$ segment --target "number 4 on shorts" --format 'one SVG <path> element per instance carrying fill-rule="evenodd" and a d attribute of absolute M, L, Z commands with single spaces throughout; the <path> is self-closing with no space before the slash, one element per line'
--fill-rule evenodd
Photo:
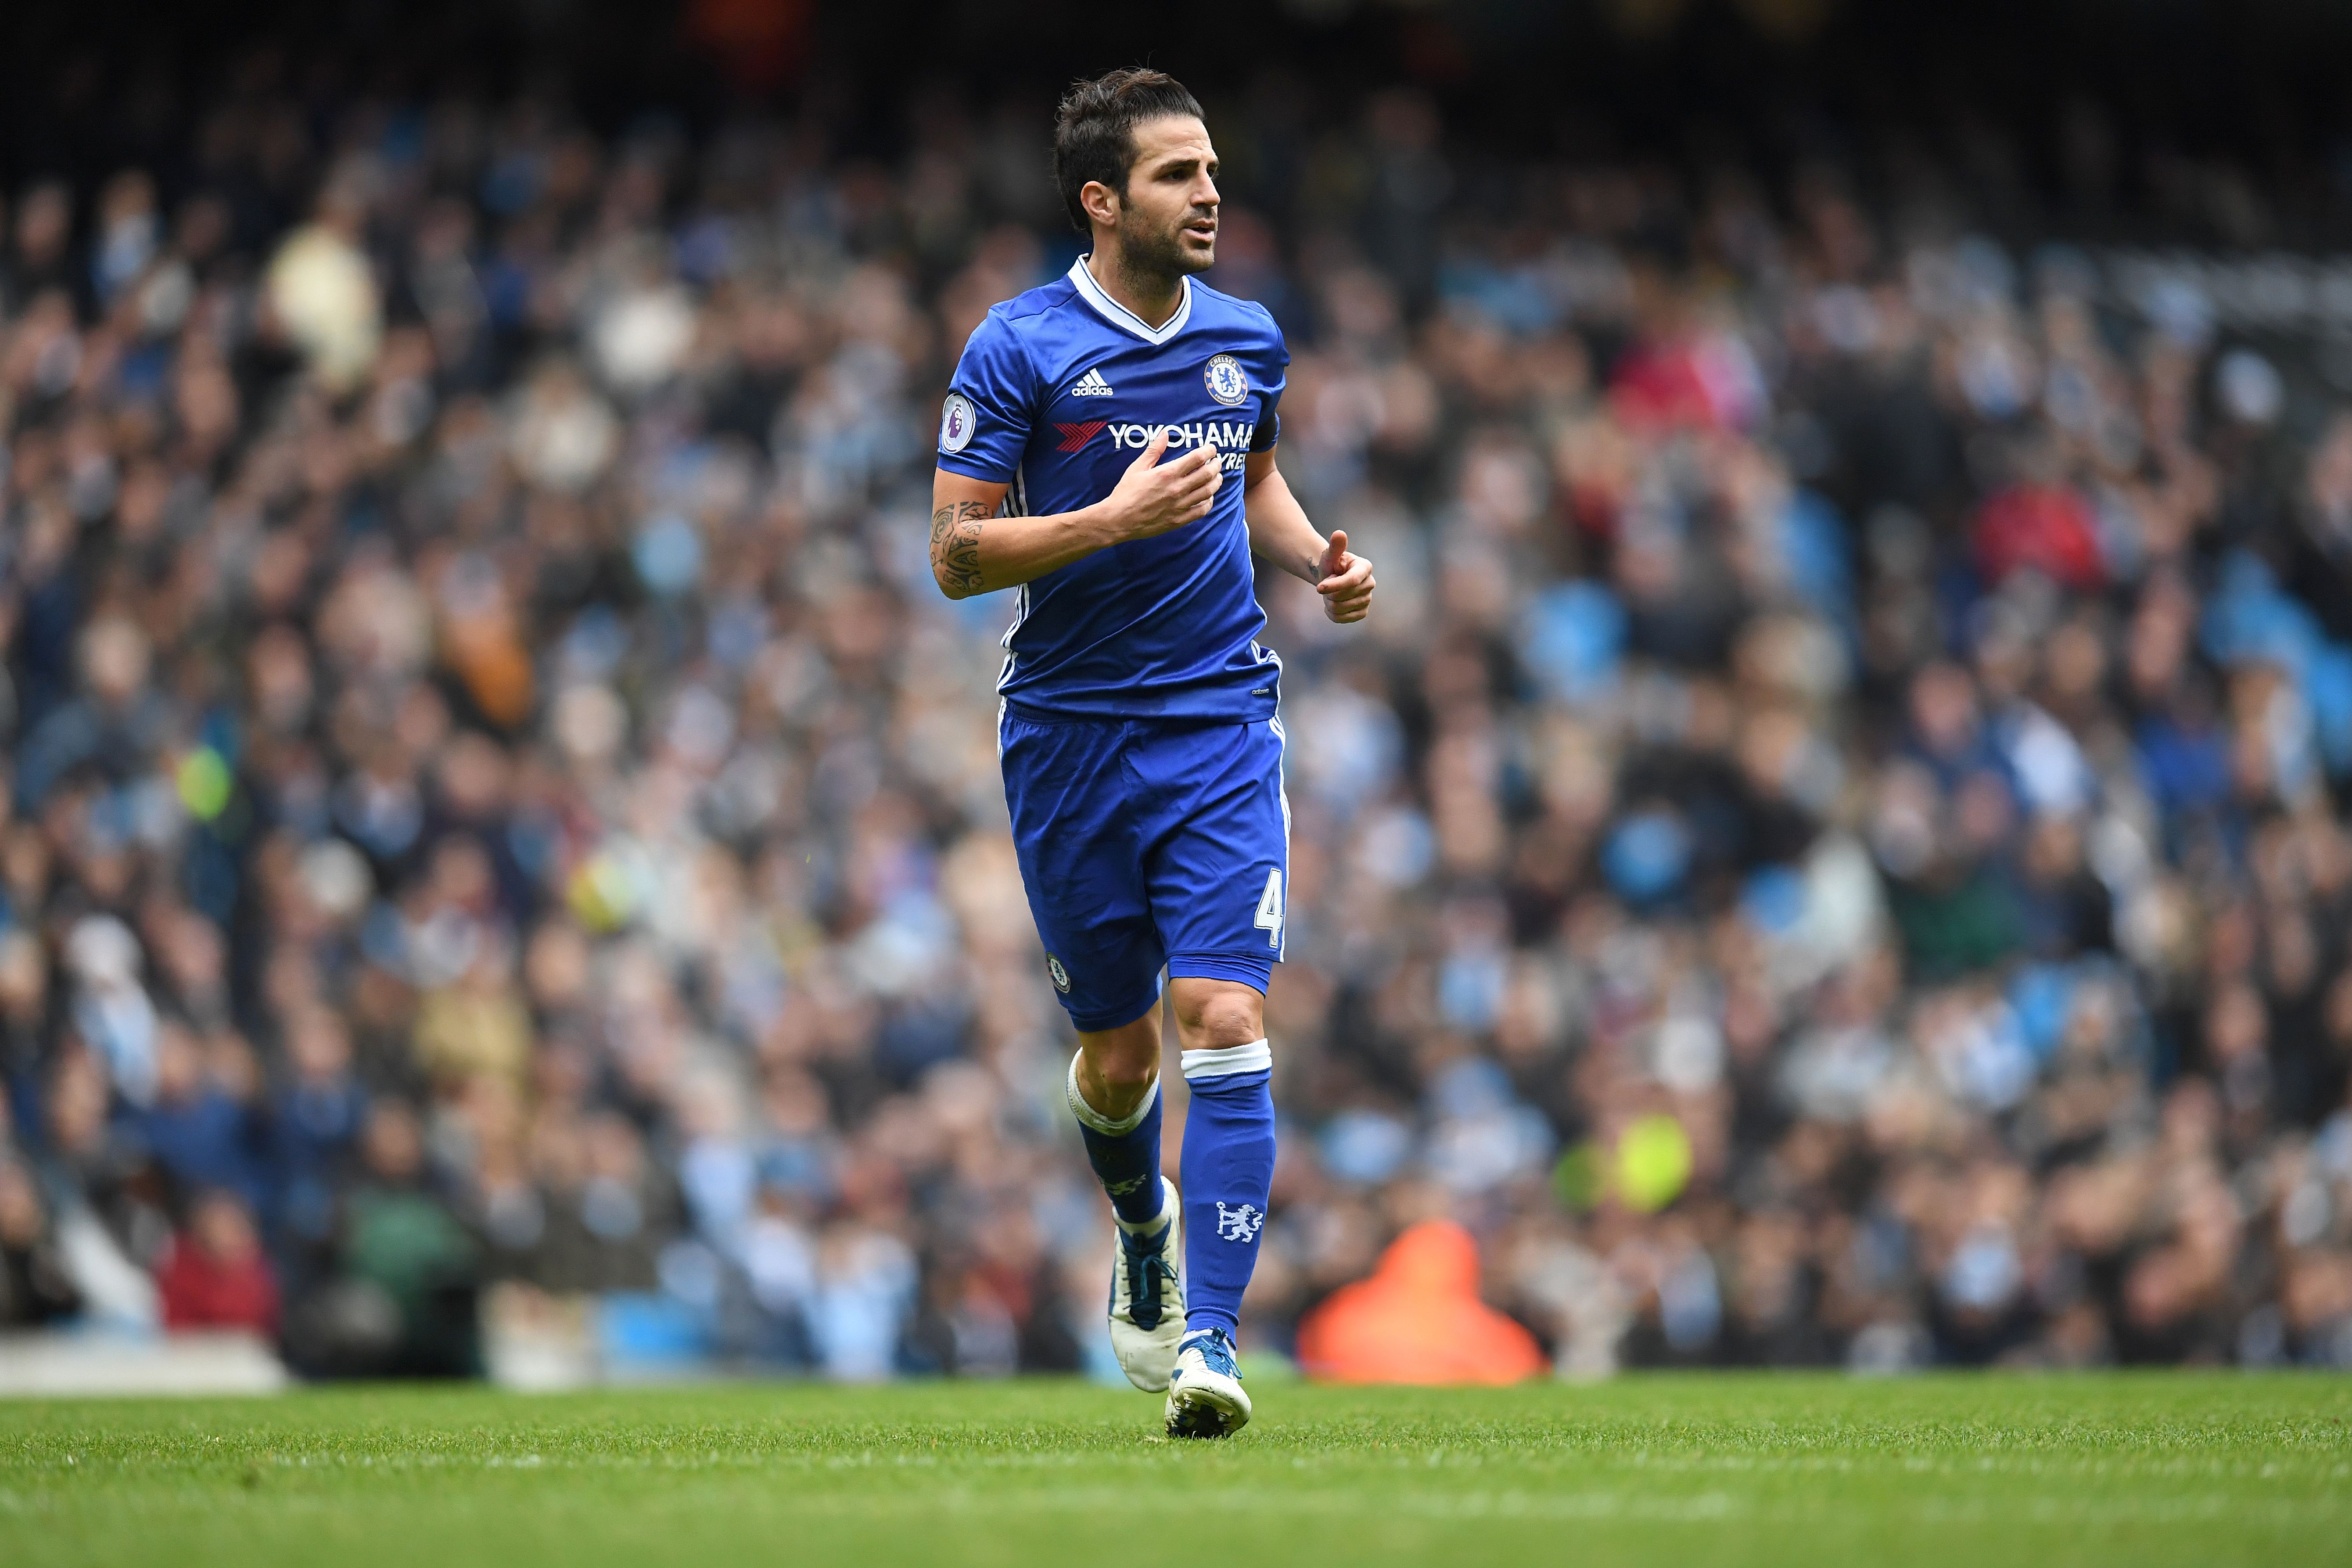
<path fill-rule="evenodd" d="M 1280 949 L 1283 921 L 1283 896 L 1282 873 L 1279 868 L 1269 869 L 1262 896 L 1258 903 L 1254 923 L 1255 927 L 1269 931 L 1269 948 Z"/>

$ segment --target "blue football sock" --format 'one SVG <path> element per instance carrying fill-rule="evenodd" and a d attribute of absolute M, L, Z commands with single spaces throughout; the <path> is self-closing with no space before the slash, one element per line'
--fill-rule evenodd
<path fill-rule="evenodd" d="M 1144 1102 L 1127 1117 L 1113 1121 L 1087 1103 L 1078 1088 L 1078 1057 L 1073 1056 L 1067 1084 L 1068 1101 L 1077 1121 L 1089 1162 L 1108 1195 L 1119 1224 L 1132 1229 L 1157 1226 L 1163 1203 L 1160 1165 L 1162 1116 L 1159 1084 L 1156 1079 L 1146 1091 Z"/>
<path fill-rule="evenodd" d="M 1184 1051 L 1181 1060 L 1190 1092 L 1181 1157 L 1181 1184 L 1186 1223 L 1183 1237 L 1188 1331 L 1219 1327 L 1230 1334 L 1236 1331 L 1239 1308 L 1256 1260 L 1275 1165 L 1276 1145 L 1268 1042 L 1263 1040 L 1223 1050 Z"/>

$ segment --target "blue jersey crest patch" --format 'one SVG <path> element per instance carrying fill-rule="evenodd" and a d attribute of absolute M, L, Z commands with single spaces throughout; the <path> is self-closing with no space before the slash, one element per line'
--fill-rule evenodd
<path fill-rule="evenodd" d="M 1237 406 L 1248 397 L 1250 391 L 1248 379 L 1235 357 L 1228 353 L 1221 353 L 1210 359 L 1204 370 L 1204 383 L 1211 396 L 1222 405 Z"/>

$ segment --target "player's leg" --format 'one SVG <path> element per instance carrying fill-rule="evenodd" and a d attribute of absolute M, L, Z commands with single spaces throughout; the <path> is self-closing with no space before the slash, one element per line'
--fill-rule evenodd
<path fill-rule="evenodd" d="M 1187 1329 L 1179 1349 L 1167 1415 L 1171 1435 L 1226 1436 L 1249 1420 L 1251 1407 L 1234 1359 L 1239 1310 L 1256 1261 L 1276 1163 L 1275 1122 L 1261 989 L 1236 980 L 1171 975 L 1168 998 L 1176 1019 L 1189 1097 L 1181 1154 L 1186 1215 Z"/>
<path fill-rule="evenodd" d="M 1079 1049 L 1070 1065 L 1066 1093 L 1090 1162 L 1121 1224 L 1132 1226 L 1156 1225 L 1161 1216 L 1160 1141 L 1161 1123 L 1159 1070 L 1161 1047 L 1161 1012 L 1157 1001 L 1141 1017 L 1112 1029 L 1079 1033 Z"/>
<path fill-rule="evenodd" d="M 1271 1056 L 1263 1021 L 1264 995 L 1252 984 L 1229 979 L 1171 975 L 1168 994 L 1176 1023 L 1189 1100 L 1181 1157 L 1190 1236 L 1188 1248 L 1188 1330 L 1220 1329 L 1229 1339 L 1237 1336 L 1239 1309 L 1256 1260 L 1275 1164 L 1275 1124 L 1270 1089 Z"/>
<path fill-rule="evenodd" d="M 1142 1017 L 1115 1029 L 1082 1032 L 1067 1082 L 1068 1098 L 1091 1165 L 1113 1205 L 1116 1236 L 1108 1316 L 1113 1352 L 1130 1382 L 1149 1393 L 1167 1388 L 1184 1331 L 1186 1301 L 1182 1266 L 1181 1211 L 1176 1187 L 1161 1174 L 1161 1100 L 1158 1079 L 1162 1010 L 1156 1002 Z"/>
<path fill-rule="evenodd" d="M 1169 952 L 1169 1002 L 1176 1022 L 1190 1099 L 1181 1159 L 1188 1322 L 1169 1402 L 1171 1432 L 1212 1436 L 1236 1430 L 1250 1415 L 1234 1357 L 1239 1309 L 1258 1254 L 1275 1163 L 1270 1048 L 1264 1026 L 1264 999 L 1282 943 L 1287 864 L 1287 815 L 1281 795 L 1281 740 L 1278 726 L 1264 722 L 1166 730 L 1135 754 L 1153 803 L 1165 811 L 1146 853 L 1145 874 L 1155 918 Z"/>
<path fill-rule="evenodd" d="M 1066 1089 L 1089 1162 L 1112 1205 L 1117 1228 L 1108 1311 L 1112 1347 L 1129 1380 L 1149 1392 L 1166 1388 L 1183 1327 L 1181 1216 L 1172 1185 L 1161 1177 L 1159 973 L 1164 960 L 1141 884 L 1134 812 L 1123 796 L 1120 724 L 1030 724 L 1008 715 L 1000 724 L 1000 751 L 1018 860 L 1034 918 L 1048 953 L 1048 975 L 1080 1038 Z"/>

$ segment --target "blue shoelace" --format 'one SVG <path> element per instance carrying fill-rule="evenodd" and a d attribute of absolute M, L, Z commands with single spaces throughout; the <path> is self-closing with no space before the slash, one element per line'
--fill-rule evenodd
<path fill-rule="evenodd" d="M 1163 1308 L 1162 1282 L 1172 1284 L 1176 1279 L 1175 1270 L 1163 1255 L 1171 1226 L 1163 1226 L 1148 1238 L 1120 1228 L 1118 1240 L 1127 1256 L 1128 1304 L 1130 1320 L 1139 1327 L 1149 1331 L 1159 1326 Z"/>
<path fill-rule="evenodd" d="M 1238 1379 L 1240 1374 L 1233 1345 L 1221 1329 L 1211 1329 L 1186 1337 L 1180 1346 L 1180 1355 L 1184 1349 L 1199 1349 L 1207 1368 L 1223 1375 Z"/>

